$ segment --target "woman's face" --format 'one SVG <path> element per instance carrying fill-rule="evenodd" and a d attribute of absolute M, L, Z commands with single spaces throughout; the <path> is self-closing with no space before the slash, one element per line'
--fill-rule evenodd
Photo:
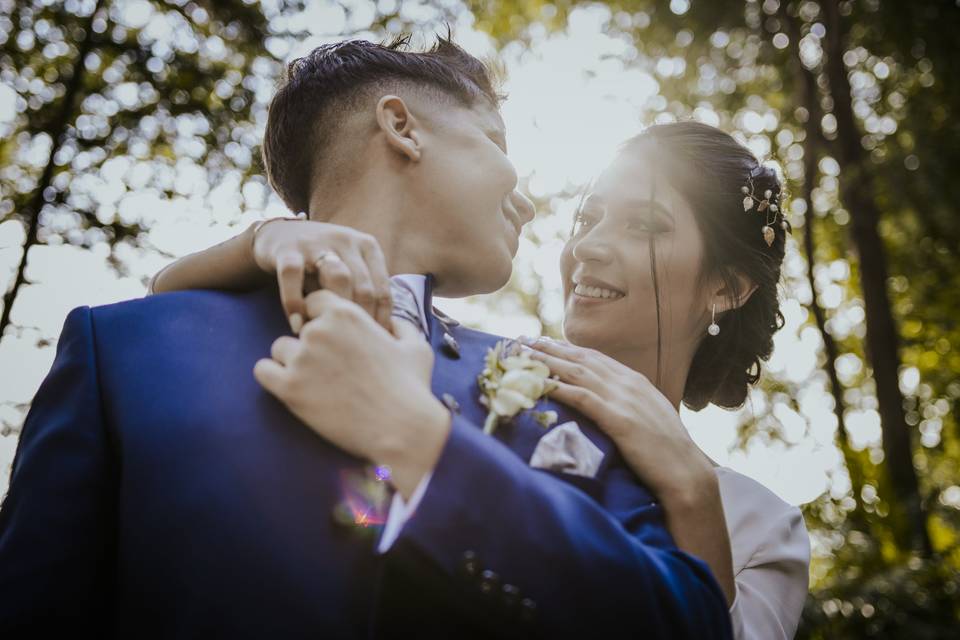
<path fill-rule="evenodd" d="M 651 258 L 655 252 L 659 298 L 662 357 L 666 366 L 682 342 L 697 344 L 709 321 L 709 308 L 700 281 L 703 252 L 703 240 L 689 204 L 665 179 L 652 170 L 656 161 L 650 149 L 622 151 L 588 194 L 577 217 L 573 234 L 561 256 L 565 303 L 564 334 L 570 342 L 602 351 L 611 355 L 633 353 L 656 354 L 658 317 Z"/>

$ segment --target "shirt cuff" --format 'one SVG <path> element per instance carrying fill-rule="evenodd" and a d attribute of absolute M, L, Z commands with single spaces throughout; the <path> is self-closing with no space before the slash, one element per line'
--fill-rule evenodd
<path fill-rule="evenodd" d="M 396 491 L 393 496 L 382 535 L 377 546 L 377 552 L 382 554 L 388 551 L 399 536 L 405 523 L 413 516 L 426 491 L 432 475 L 432 471 L 428 471 L 417 485 L 408 502 Z"/>

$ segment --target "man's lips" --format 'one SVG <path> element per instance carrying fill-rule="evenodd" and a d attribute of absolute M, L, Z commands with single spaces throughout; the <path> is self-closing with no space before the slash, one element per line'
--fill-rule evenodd
<path fill-rule="evenodd" d="M 516 211 L 506 208 L 505 207 L 503 211 L 506 218 L 514 225 L 516 232 L 518 236 L 522 233 L 523 224 L 518 213 Z"/>

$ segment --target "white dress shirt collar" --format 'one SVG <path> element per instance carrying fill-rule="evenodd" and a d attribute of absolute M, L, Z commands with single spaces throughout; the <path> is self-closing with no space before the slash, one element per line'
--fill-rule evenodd
<path fill-rule="evenodd" d="M 429 324 L 427 318 L 427 312 L 424 308 L 426 281 L 426 276 L 418 274 L 399 274 L 391 277 L 391 279 L 401 282 L 413 293 L 416 300 L 421 323 L 421 327 L 425 335 L 429 335 Z"/>

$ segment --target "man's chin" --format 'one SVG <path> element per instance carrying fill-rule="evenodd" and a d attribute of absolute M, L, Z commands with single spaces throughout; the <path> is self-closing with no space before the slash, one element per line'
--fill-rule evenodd
<path fill-rule="evenodd" d="M 489 261 L 477 260 L 461 272 L 460 277 L 444 277 L 440 274 L 436 274 L 436 292 L 443 297 L 462 297 L 492 293 L 498 291 L 508 283 L 512 274 L 512 263 L 508 253 L 504 253 L 504 258 L 493 264 Z"/>
<path fill-rule="evenodd" d="M 513 269 L 513 260 L 517 252 L 517 247 L 511 247 L 512 250 L 506 253 L 504 258 L 496 267 L 491 269 L 491 291 L 495 291 L 507 285 L 511 278 Z"/>
<path fill-rule="evenodd" d="M 496 271 L 492 270 L 484 275 L 482 279 L 478 279 L 477 285 L 478 293 L 486 294 L 495 292 L 501 289 L 509 283 L 512 273 L 512 262 L 507 262 L 507 268 Z"/>

